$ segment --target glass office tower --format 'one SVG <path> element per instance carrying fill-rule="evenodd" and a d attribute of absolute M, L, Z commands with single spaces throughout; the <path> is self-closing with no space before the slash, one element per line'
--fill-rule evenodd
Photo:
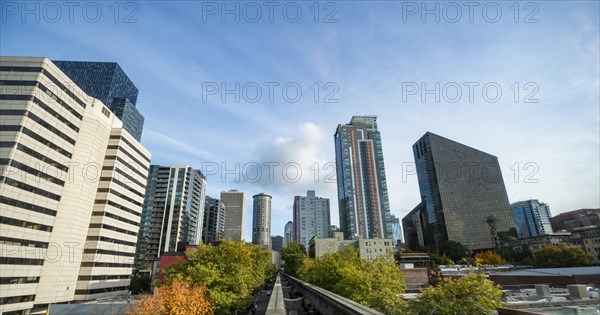
<path fill-rule="evenodd" d="M 549 207 L 546 203 L 540 202 L 536 199 L 516 202 L 511 204 L 513 218 L 516 226 L 519 238 L 524 238 L 550 234 L 553 232 L 550 220 L 550 211 Z"/>
<path fill-rule="evenodd" d="M 516 238 L 516 230 L 497 157 L 429 132 L 413 145 L 413 149 L 423 207 L 420 218 L 425 246 L 435 247 L 447 240 L 457 241 L 472 250 L 497 247 L 501 241 Z"/>
<path fill-rule="evenodd" d="M 392 239 L 393 237 L 384 163 L 380 132 L 377 130 L 376 116 L 353 116 L 349 124 L 338 126 L 334 135 L 335 144 L 339 215 L 340 225 L 346 239 L 369 238 L 381 238 Z"/>
<path fill-rule="evenodd" d="M 138 89 L 119 65 L 113 62 L 95 62 L 73 61 L 54 61 L 54 64 L 60 69 L 76 84 L 90 96 L 99 100 L 115 114 L 123 123 L 123 128 L 126 130 L 140 142 L 144 121 L 144 117 L 135 106 L 136 106 L 138 94 Z"/>

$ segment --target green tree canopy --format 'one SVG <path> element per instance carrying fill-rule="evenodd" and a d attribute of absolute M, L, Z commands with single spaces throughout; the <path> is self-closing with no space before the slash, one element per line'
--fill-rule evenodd
<path fill-rule="evenodd" d="M 258 246 L 246 244 L 240 242 L 224 241 L 217 246 L 209 245 L 199 245 L 197 250 L 188 250 L 187 255 L 189 260 L 179 260 L 163 269 L 164 280 L 157 281 L 158 286 L 169 285 L 176 279 L 181 279 L 194 285 L 199 284 L 205 286 L 208 298 L 215 303 L 215 313 L 220 314 L 231 314 L 247 305 L 256 291 L 262 288 L 265 282 L 274 276 L 275 268 L 271 261 L 271 252 L 261 250 Z"/>
<path fill-rule="evenodd" d="M 515 265 L 531 264 L 531 258 L 533 254 L 527 247 L 523 248 L 519 247 L 504 247 L 497 249 L 498 254 L 504 258 L 509 262 Z"/>
<path fill-rule="evenodd" d="M 408 309 L 409 313 L 416 314 L 430 314 L 449 315 L 492 314 L 494 310 L 503 305 L 502 298 L 502 293 L 499 286 L 495 285 L 491 280 L 486 279 L 484 274 L 471 274 L 455 280 L 449 278 L 445 278 L 437 285 L 423 290 L 421 295 L 417 301 L 411 302 Z"/>
<path fill-rule="evenodd" d="M 403 274 L 398 266 L 391 257 L 383 257 L 373 260 L 359 258 L 357 250 L 352 247 L 346 250 L 330 253 L 316 259 L 306 258 L 299 273 L 301 279 L 312 284 L 341 295 L 356 302 L 372 308 L 386 314 L 401 314 L 406 304 L 401 297 L 406 288 Z"/>
<path fill-rule="evenodd" d="M 593 258 L 579 247 L 567 244 L 561 244 L 555 245 L 547 244 L 542 246 L 542 248 L 537 252 L 533 254 L 532 265 L 537 268 L 547 268 L 570 267 L 589 266 L 593 263 Z"/>
<path fill-rule="evenodd" d="M 455 241 L 449 240 L 440 244 L 439 249 L 439 253 L 447 255 L 452 261 L 457 262 L 461 260 L 461 259 L 469 257 L 469 252 L 467 248 L 462 244 Z"/>
<path fill-rule="evenodd" d="M 308 256 L 304 247 L 304 246 L 296 242 L 291 242 L 284 248 L 280 251 L 282 264 L 282 268 L 285 273 L 293 277 L 298 277 L 298 273 L 304 261 Z"/>

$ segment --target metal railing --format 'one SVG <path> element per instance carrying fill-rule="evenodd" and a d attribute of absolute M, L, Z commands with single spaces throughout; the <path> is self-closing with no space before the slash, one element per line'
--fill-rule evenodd
<path fill-rule="evenodd" d="M 327 315 L 341 314 L 344 315 L 384 315 L 384 314 L 336 294 L 298 279 L 282 273 L 281 277 L 289 282 L 295 290 L 301 293 L 304 298 L 309 300 L 312 306 L 322 314 Z"/>

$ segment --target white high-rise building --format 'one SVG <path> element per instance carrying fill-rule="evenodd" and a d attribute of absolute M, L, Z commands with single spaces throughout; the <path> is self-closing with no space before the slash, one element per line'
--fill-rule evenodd
<path fill-rule="evenodd" d="M 260 245 L 265 249 L 271 249 L 271 202 L 272 196 L 262 193 L 261 193 L 253 196 L 253 214 L 252 237 L 252 243 Z"/>
<path fill-rule="evenodd" d="M 205 177 L 199 170 L 195 170 L 185 164 L 174 164 L 170 166 L 151 165 L 148 178 L 148 186 L 146 190 L 138 239 L 138 248 L 136 260 L 136 271 L 145 264 L 150 264 L 166 252 L 179 251 L 183 245 L 196 245 L 201 243 L 204 214 L 206 183 Z"/>
<path fill-rule="evenodd" d="M 309 242 L 312 237 L 316 236 L 320 238 L 325 238 L 329 237 L 330 225 L 330 208 L 329 199 L 316 196 L 314 189 L 307 191 L 307 196 L 295 196 L 293 209 L 294 213 L 294 240 L 304 246 L 308 250 Z"/>
<path fill-rule="evenodd" d="M 151 154 L 124 129 L 122 123 L 102 102 L 89 96 L 75 84 L 47 58 L 0 57 L 0 280 L 0 313 L 19 312 L 43 313 L 48 304 L 109 297 L 128 293 L 142 206 Z"/>
<path fill-rule="evenodd" d="M 225 224 L 224 239 L 240 242 L 245 241 L 246 213 L 246 200 L 245 195 L 243 192 L 236 190 L 231 190 L 226 192 L 221 192 L 220 198 L 226 209 Z"/>

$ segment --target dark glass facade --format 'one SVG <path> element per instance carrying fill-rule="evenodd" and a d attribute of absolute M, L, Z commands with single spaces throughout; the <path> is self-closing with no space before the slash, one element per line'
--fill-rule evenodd
<path fill-rule="evenodd" d="M 419 247 L 424 245 L 423 232 L 423 227 L 421 217 L 424 211 L 424 207 L 423 203 L 419 203 L 411 212 L 402 219 L 402 223 L 404 235 L 405 242 L 407 247 L 412 250 L 417 250 Z"/>
<path fill-rule="evenodd" d="M 129 132 L 133 137 L 140 141 L 142 134 L 144 122 L 144 117 L 134 105 L 126 98 L 114 98 L 112 103 L 111 108 L 115 115 L 121 119 L 123 123 L 123 128 Z"/>
<path fill-rule="evenodd" d="M 423 236 L 423 245 L 435 248 L 444 241 L 449 240 L 460 242 L 471 250 L 498 247 L 501 241 L 517 238 L 516 229 L 497 157 L 429 132 L 413 145 L 413 149 L 422 203 L 418 218 L 420 222 Z"/>
<path fill-rule="evenodd" d="M 393 234 L 382 147 L 381 136 L 377 128 L 376 117 L 372 116 L 354 116 L 349 124 L 338 126 L 334 136 L 335 144 L 337 180 L 338 188 L 338 198 L 340 225 L 346 239 L 354 239 L 358 237 L 369 238 L 382 238 L 393 239 Z"/>
<path fill-rule="evenodd" d="M 223 203 L 218 199 L 207 196 L 205 200 L 204 219 L 204 225 L 202 233 L 202 239 L 205 244 L 211 244 L 215 242 L 219 242 L 224 237 L 225 223 L 226 209 Z"/>
<path fill-rule="evenodd" d="M 271 236 L 271 246 L 272 246 L 271 250 L 274 251 L 280 251 L 283 247 L 283 237 L 281 236 Z"/>
<path fill-rule="evenodd" d="M 76 84 L 88 95 L 99 100 L 123 121 L 123 128 L 131 134 L 139 141 L 141 140 L 144 118 L 139 111 L 135 108 L 137 101 L 138 93 L 138 89 L 119 65 L 113 62 L 91 62 L 69 61 L 53 61 L 55 65 L 59 68 Z"/>

